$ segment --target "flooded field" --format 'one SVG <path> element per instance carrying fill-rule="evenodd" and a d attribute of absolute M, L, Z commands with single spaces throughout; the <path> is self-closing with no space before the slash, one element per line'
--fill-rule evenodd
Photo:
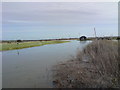
<path fill-rule="evenodd" d="M 52 82 L 52 71 L 51 73 L 52 66 L 61 61 L 69 60 L 70 57 L 71 59 L 71 55 L 74 56 L 77 52 L 78 49 L 83 49 L 87 44 L 91 42 L 92 41 L 78 41 L 74 40 L 68 43 L 64 43 L 56 44 L 47 45 L 36 47 L 21 49 L 17 50 L 3 51 L 2 54 L 2 88 L 42 88 L 53 87 Z"/>

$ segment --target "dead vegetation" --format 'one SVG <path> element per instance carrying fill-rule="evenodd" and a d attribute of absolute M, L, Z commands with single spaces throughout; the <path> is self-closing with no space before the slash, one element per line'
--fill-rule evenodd
<path fill-rule="evenodd" d="M 118 48 L 118 43 L 113 41 L 109 41 L 99 40 L 98 41 L 94 41 L 83 49 L 83 51 L 78 51 L 76 57 L 72 58 L 69 61 L 60 63 L 58 65 L 54 66 L 54 72 L 53 70 L 54 75 L 54 79 L 55 79 L 53 82 L 54 86 L 58 88 L 116 88 L 120 87 L 119 85 L 120 73 L 119 69 Z"/>

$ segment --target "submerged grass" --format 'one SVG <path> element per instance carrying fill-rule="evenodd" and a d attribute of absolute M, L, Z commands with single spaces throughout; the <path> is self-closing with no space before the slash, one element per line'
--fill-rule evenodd
<path fill-rule="evenodd" d="M 100 40 L 101 41 L 98 40 L 94 41 L 83 49 L 83 51 L 78 51 L 76 57 L 72 58 L 69 61 L 60 63 L 54 67 L 54 71 L 53 73 L 54 79 L 53 83 L 55 84 L 55 87 L 60 88 L 119 88 L 120 86 L 120 73 L 119 69 L 120 61 L 118 57 L 118 42 L 114 41 Z"/>
<path fill-rule="evenodd" d="M 64 43 L 71 42 L 69 41 L 59 41 L 55 40 L 57 41 L 34 41 L 28 42 L 24 42 L 16 43 L 18 42 L 6 43 L 0 43 L 0 51 L 12 50 L 19 49 L 28 48 L 32 47 L 41 46 L 49 44 L 53 44 Z"/>

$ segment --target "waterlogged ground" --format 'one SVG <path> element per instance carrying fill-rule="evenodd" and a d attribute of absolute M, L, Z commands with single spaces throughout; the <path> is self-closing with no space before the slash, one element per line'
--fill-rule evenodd
<path fill-rule="evenodd" d="M 77 52 L 78 49 L 83 49 L 90 41 L 72 41 L 68 43 L 51 44 L 38 47 L 27 48 L 23 49 L 16 50 L 4 51 L 2 53 L 2 87 L 5 88 L 42 88 L 53 87 L 52 83 L 52 79 L 53 81 L 51 74 L 52 76 L 51 68 L 57 63 L 61 61 L 65 61 L 70 59 L 72 54 L 73 57 Z"/>

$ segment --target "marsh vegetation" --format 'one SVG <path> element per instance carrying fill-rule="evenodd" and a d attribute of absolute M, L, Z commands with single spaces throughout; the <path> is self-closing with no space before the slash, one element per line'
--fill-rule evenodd
<path fill-rule="evenodd" d="M 41 46 L 49 44 L 53 44 L 64 43 L 71 42 L 69 41 L 61 41 L 63 40 L 59 41 L 61 40 L 57 41 L 59 40 L 55 40 L 53 41 L 36 41 L 22 42 L 12 42 L 6 43 L 8 42 L 4 43 L 0 43 L 0 51 L 12 50 L 19 49 L 28 48 L 32 47 Z"/>
<path fill-rule="evenodd" d="M 54 80 L 53 83 L 55 87 L 60 88 L 116 88 L 120 87 L 119 81 L 120 77 L 120 73 L 119 68 L 120 62 L 118 58 L 118 43 L 117 41 L 99 40 L 95 40 L 90 44 L 85 47 L 82 51 L 78 51 L 76 56 L 67 61 L 58 63 L 58 64 L 53 67 L 53 76 Z"/>

